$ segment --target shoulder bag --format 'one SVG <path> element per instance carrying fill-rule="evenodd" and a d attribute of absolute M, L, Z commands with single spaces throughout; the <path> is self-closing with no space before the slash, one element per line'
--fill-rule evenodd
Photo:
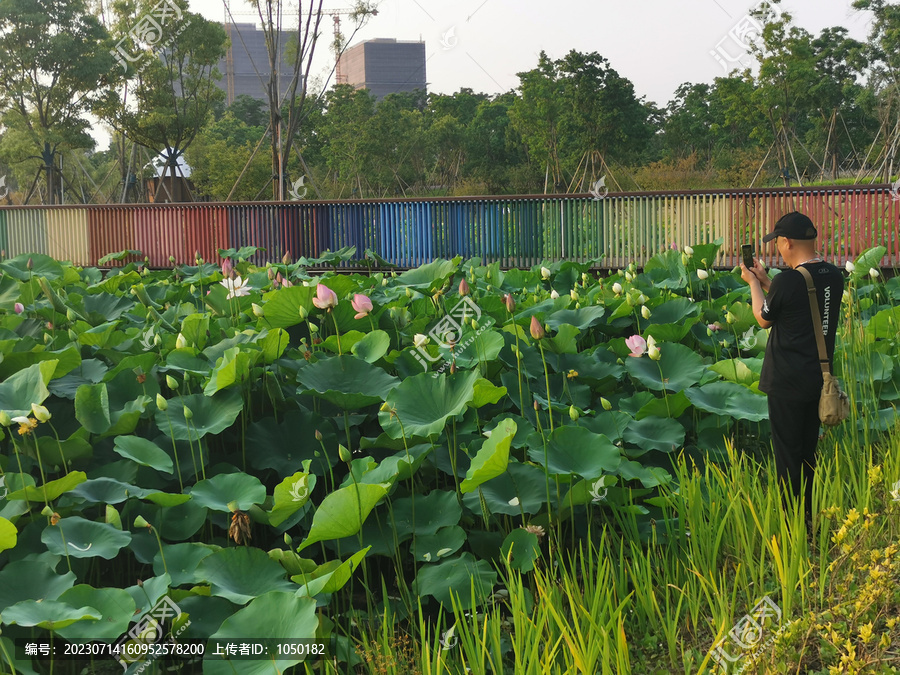
<path fill-rule="evenodd" d="M 797 268 L 805 278 L 808 291 L 811 313 L 818 351 L 819 361 L 823 377 L 823 385 L 819 405 L 819 419 L 825 426 L 834 426 L 839 424 L 849 416 L 850 406 L 847 394 L 841 389 L 839 381 L 832 375 L 829 361 L 827 355 L 815 286 L 810 272 L 801 266 Z"/>

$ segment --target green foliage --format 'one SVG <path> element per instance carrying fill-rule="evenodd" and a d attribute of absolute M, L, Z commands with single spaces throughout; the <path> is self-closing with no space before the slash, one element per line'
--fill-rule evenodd
<path fill-rule="evenodd" d="M 592 632 L 616 637 L 567 664 L 591 672 L 605 657 L 628 652 L 619 623 L 625 607 L 634 608 L 645 629 L 673 641 L 683 610 L 661 620 L 653 607 L 673 607 L 676 592 L 635 562 L 642 547 L 673 541 L 688 521 L 702 532 L 690 505 L 706 501 L 702 491 L 682 498 L 689 460 L 712 471 L 730 450 L 756 456 L 769 442 L 765 398 L 756 391 L 760 359 L 743 350 L 736 335 L 704 330 L 709 321 L 741 331 L 749 323 L 746 290 L 729 271 L 714 274 L 696 294 L 695 263 L 672 251 L 647 266 L 604 278 L 565 263 L 554 265 L 548 280 L 536 269 L 504 272 L 469 261 L 437 261 L 396 276 L 325 273 L 309 284 L 302 263 L 279 268 L 296 285 L 276 289 L 263 270 L 239 261 L 252 295 L 227 302 L 217 270 L 201 289 L 185 270 L 147 272 L 136 287 L 128 271 L 98 274 L 40 260 L 43 283 L 18 278 L 20 260 L 6 262 L 0 313 L 0 351 L 3 357 L 0 510 L 0 603 L 5 637 L 28 627 L 43 635 L 52 628 L 72 637 L 100 635 L 99 615 L 122 634 L 165 594 L 191 615 L 185 636 L 229 635 L 287 612 L 303 614 L 303 633 L 337 637 L 343 646 L 358 638 L 347 626 L 381 621 L 383 612 L 493 612 L 515 578 L 497 571 L 538 576 L 592 532 L 609 531 L 636 549 L 608 550 L 603 592 L 577 599 L 598 616 Z M 840 333 L 840 371 L 859 411 L 843 433 L 869 442 L 895 422 L 900 376 L 893 354 L 896 284 L 854 272 L 842 313 L 853 312 L 859 329 Z M 711 551 L 693 552 L 692 594 L 704 598 L 700 579 L 716 579 Z M 629 355 L 626 338 L 655 336 L 660 359 Z M 570 617 L 541 614 L 547 640 L 558 641 Z M 313 304 L 317 282 L 335 291 L 338 305 L 323 309 Z M 355 320 L 351 302 L 355 294 L 366 294 L 374 306 L 368 317 Z M 804 578 L 793 561 L 779 581 L 785 588 Z M 747 550 L 762 551 L 772 536 L 747 535 Z M 860 256 L 857 269 L 873 269 L 879 250 Z M 718 626 L 731 609 L 721 601 L 710 609 Z M 694 255 L 714 258 L 717 245 L 697 244 Z M 507 312 L 503 293 L 513 293 L 517 312 Z M 539 340 L 531 336 L 532 317 L 546 332 Z M 470 289 L 464 301 L 455 291 L 464 277 Z M 747 570 L 755 586 L 765 587 L 758 570 Z M 40 325 L 41 341 L 22 328 Z M 702 627 L 695 599 L 693 631 Z M 349 250 L 322 257 L 339 261 Z"/>

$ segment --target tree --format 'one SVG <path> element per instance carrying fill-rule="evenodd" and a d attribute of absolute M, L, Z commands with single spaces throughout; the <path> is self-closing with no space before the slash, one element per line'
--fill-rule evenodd
<path fill-rule="evenodd" d="M 108 33 L 97 17 L 92 14 L 86 0 L 0 0 L 0 101 L 2 105 L 2 124 L 22 134 L 19 150 L 28 147 L 43 168 L 48 203 L 59 202 L 63 198 L 58 163 L 59 153 L 64 150 L 92 148 L 95 143 L 87 131 L 91 123 L 83 116 L 90 111 L 96 100 L 98 86 L 107 82 L 115 63 L 109 52 Z M 19 156 L 14 159 L 22 160 L 28 156 Z"/>
<path fill-rule="evenodd" d="M 158 35 L 159 44 L 153 43 L 150 50 L 121 63 L 127 68 L 122 92 L 115 86 L 108 87 L 101 102 L 96 107 L 96 112 L 130 140 L 156 153 L 163 151 L 167 163 L 162 178 L 169 172 L 175 180 L 179 159 L 189 147 L 212 111 L 213 105 L 224 97 L 224 92 L 213 82 L 220 78 L 216 65 L 225 54 L 226 34 L 219 24 L 187 11 L 185 0 L 166 0 L 179 10 L 169 15 L 167 35 Z M 160 3 L 152 5 L 150 0 L 123 0 L 115 5 L 117 16 L 116 33 L 124 39 L 134 35 L 134 28 L 155 12 Z"/>

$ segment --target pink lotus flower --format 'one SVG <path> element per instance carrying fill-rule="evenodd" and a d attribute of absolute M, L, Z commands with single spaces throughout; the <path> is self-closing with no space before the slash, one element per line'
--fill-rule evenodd
<path fill-rule="evenodd" d="M 221 267 L 221 271 L 224 278 L 230 278 L 233 274 L 234 269 L 233 264 L 230 257 L 226 257 L 222 263 Z"/>
<path fill-rule="evenodd" d="M 711 331 L 716 332 L 722 329 L 722 326 L 717 322 L 713 322 L 715 323 L 708 324 L 708 329 Z"/>
<path fill-rule="evenodd" d="M 369 297 L 362 294 L 354 294 L 351 304 L 353 308 L 357 313 L 354 318 L 356 319 L 360 319 L 368 315 L 373 309 L 373 305 Z"/>
<path fill-rule="evenodd" d="M 647 343 L 640 335 L 634 335 L 626 339 L 625 344 L 632 351 L 628 356 L 636 357 L 640 357 L 647 351 Z"/>
<path fill-rule="evenodd" d="M 545 335 L 545 331 L 543 327 L 540 323 L 535 315 L 532 315 L 531 319 L 530 328 L 530 332 L 532 336 L 535 340 L 541 340 Z"/>
<path fill-rule="evenodd" d="M 334 291 L 323 284 L 319 283 L 316 290 L 316 296 L 313 300 L 313 304 L 319 309 L 330 310 L 337 305 L 338 299 Z"/>
<path fill-rule="evenodd" d="M 470 288 L 468 284 L 464 278 L 460 281 L 459 288 L 459 293 L 461 296 L 465 296 L 469 294 Z"/>
<path fill-rule="evenodd" d="M 16 314 L 22 314 L 24 311 L 24 306 L 21 302 L 16 302 L 14 305 L 14 310 Z"/>

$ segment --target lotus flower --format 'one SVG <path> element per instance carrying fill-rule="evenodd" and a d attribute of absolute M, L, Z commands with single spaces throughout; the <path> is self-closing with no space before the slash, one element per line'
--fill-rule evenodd
<path fill-rule="evenodd" d="M 370 298 L 368 296 L 361 294 L 355 294 L 351 301 L 351 305 L 356 312 L 355 319 L 360 319 L 368 315 L 373 309 L 373 305 Z"/>
<path fill-rule="evenodd" d="M 847 260 L 845 266 L 847 272 L 852 274 L 855 270 L 855 264 L 849 260 Z"/>
<path fill-rule="evenodd" d="M 661 356 L 660 351 L 656 344 L 655 338 L 653 336 L 649 336 L 647 343 L 647 351 L 649 358 L 655 361 L 659 360 Z"/>
<path fill-rule="evenodd" d="M 238 275 L 233 278 L 225 278 L 219 283 L 229 290 L 225 300 L 229 300 L 235 297 L 247 296 L 253 288 L 249 285 L 247 281 L 242 279 L 240 275 Z"/>
<path fill-rule="evenodd" d="M 227 279 L 233 276 L 234 270 L 233 262 L 231 261 L 230 257 L 226 257 L 222 263 L 221 270 L 223 277 Z"/>
<path fill-rule="evenodd" d="M 715 323 L 708 324 L 707 329 L 708 327 L 708 331 L 712 332 L 716 332 L 722 329 L 722 325 L 717 322 L 713 322 Z"/>
<path fill-rule="evenodd" d="M 559 297 L 559 293 L 555 290 L 551 290 L 550 297 L 552 299 L 558 299 Z"/>
<path fill-rule="evenodd" d="M 540 270 L 542 279 L 547 281 L 550 277 L 551 273 L 549 269 L 545 267 L 542 266 Z"/>
<path fill-rule="evenodd" d="M 623 289 L 622 285 L 617 282 L 613 284 L 612 289 L 615 294 L 618 295 L 622 293 Z"/>
<path fill-rule="evenodd" d="M 14 310 L 16 314 L 22 314 L 24 311 L 24 306 L 21 302 L 16 302 L 14 305 Z"/>
<path fill-rule="evenodd" d="M 879 270 L 873 267 L 874 268 L 871 268 L 869 272 L 869 276 L 873 279 L 879 278 L 880 274 Z"/>
<path fill-rule="evenodd" d="M 686 245 L 684 248 L 684 252 L 687 256 L 691 257 L 694 253 L 694 249 L 693 251 L 692 247 Z"/>
<path fill-rule="evenodd" d="M 628 356 L 636 357 L 640 357 L 647 351 L 647 342 L 639 335 L 634 335 L 626 339 L 625 344 L 632 351 Z"/>
<path fill-rule="evenodd" d="M 697 275 L 700 280 L 704 280 L 708 279 L 709 275 L 708 271 L 707 271 L 703 269 L 698 269 L 697 271 Z"/>
<path fill-rule="evenodd" d="M 646 305 L 642 306 L 641 311 L 642 316 L 645 320 L 649 320 L 651 317 L 651 312 L 648 307 Z"/>
<path fill-rule="evenodd" d="M 316 288 L 316 296 L 313 300 L 313 304 L 319 309 L 330 310 L 337 305 L 338 299 L 334 291 L 323 284 L 319 283 Z"/>
<path fill-rule="evenodd" d="M 504 297 L 504 301 L 507 309 L 509 313 L 513 313 L 516 305 L 515 300 L 511 294 L 506 294 Z"/>
<path fill-rule="evenodd" d="M 416 348 L 420 348 L 424 346 L 429 342 L 429 337 L 423 334 L 419 333 L 414 336 L 413 344 Z"/>
<path fill-rule="evenodd" d="M 532 337 L 536 340 L 540 340 L 545 336 L 545 332 L 543 327 L 534 314 L 531 318 L 530 329 L 530 333 Z"/>
<path fill-rule="evenodd" d="M 470 288 L 468 284 L 464 278 L 460 280 L 459 289 L 459 293 L 461 296 L 465 296 L 469 294 Z"/>

